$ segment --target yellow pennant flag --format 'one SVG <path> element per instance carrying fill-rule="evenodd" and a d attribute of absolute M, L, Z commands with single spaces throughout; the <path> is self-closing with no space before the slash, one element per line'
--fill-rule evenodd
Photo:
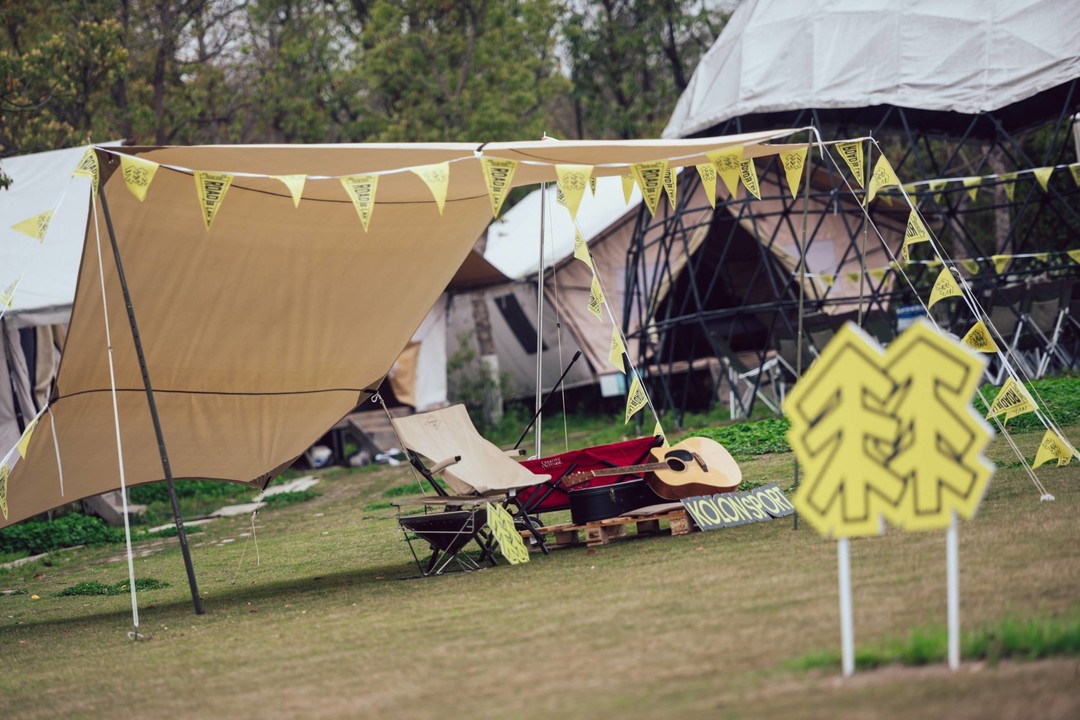
<path fill-rule="evenodd" d="M 935 281 L 927 306 L 929 310 L 935 303 L 944 298 L 963 295 L 961 289 L 949 268 L 943 268 Z"/>
<path fill-rule="evenodd" d="M 663 185 L 664 176 L 667 169 L 667 160 L 661 160 L 653 162 L 636 164 L 631 166 L 631 171 L 637 183 L 650 214 L 655 216 L 660 195 Z"/>
<path fill-rule="evenodd" d="M 195 171 L 194 176 L 197 193 L 201 209 L 205 227 L 209 230 L 221 206 L 233 179 L 232 174 L 199 171 Z"/>
<path fill-rule="evenodd" d="M 1009 376 L 997 394 L 989 409 L 986 419 L 999 415 L 1004 415 L 1007 420 L 1022 414 L 1033 412 L 1037 406 L 1022 384 L 1017 383 L 1013 377 Z"/>
<path fill-rule="evenodd" d="M 1080 163 L 1069 164 L 1069 170 L 1075 185 L 1080 188 Z"/>
<path fill-rule="evenodd" d="M 887 271 L 887 268 L 872 268 L 867 271 L 870 277 L 880 282 L 883 280 Z"/>
<path fill-rule="evenodd" d="M 935 180 L 928 183 L 928 186 L 933 193 L 934 202 L 941 206 L 942 203 L 942 197 L 941 190 L 943 190 L 947 184 L 947 181 L 943 180 Z"/>
<path fill-rule="evenodd" d="M 590 295 L 588 303 L 588 308 L 597 318 L 602 320 L 602 308 L 605 301 L 603 295 L 601 287 L 595 274 L 594 273 L 592 280 Z"/>
<path fill-rule="evenodd" d="M 1048 183 L 1054 170 L 1054 167 L 1043 167 L 1034 169 L 1033 172 L 1038 182 L 1044 193 L 1049 191 Z"/>
<path fill-rule="evenodd" d="M 962 180 L 964 187 L 968 189 L 968 196 L 973 202 L 976 200 L 979 186 L 982 184 L 982 177 L 967 177 Z"/>
<path fill-rule="evenodd" d="M 660 437 L 663 439 L 660 447 L 671 447 L 667 439 L 666 434 L 661 426 L 658 420 L 654 426 L 653 433 L 652 433 L 654 437 Z"/>
<path fill-rule="evenodd" d="M 592 196 L 595 197 L 597 189 L 597 180 L 595 176 L 590 176 L 589 181 L 589 185 Z"/>
<path fill-rule="evenodd" d="M 37 423 L 37 418 L 34 418 L 25 428 L 17 444 L 17 449 L 20 456 L 24 458 L 26 457 L 26 452 Z"/>
<path fill-rule="evenodd" d="M 377 175 L 344 176 L 340 181 L 353 202 L 355 208 L 366 232 L 373 214 L 378 177 Z"/>
<path fill-rule="evenodd" d="M 413 168 L 412 172 L 421 178 L 429 188 L 436 202 L 440 216 L 443 212 L 448 191 L 449 179 L 449 162 L 444 162 L 436 164 Z"/>
<path fill-rule="evenodd" d="M 845 274 L 846 279 L 850 282 L 854 284 L 859 282 L 861 275 L 861 273 L 857 271 L 852 271 Z"/>
<path fill-rule="evenodd" d="M 593 265 L 590 253 L 585 239 L 580 229 L 575 222 L 575 238 L 574 257 L 583 262 L 591 269 L 593 269 Z"/>
<path fill-rule="evenodd" d="M 793 198 L 796 199 L 798 191 L 805 165 L 808 150 L 807 146 L 799 149 L 787 152 L 781 152 L 779 155 L 780 161 L 784 168 L 787 182 Z"/>
<path fill-rule="evenodd" d="M 876 163 L 867 189 L 866 202 L 867 206 L 873 201 L 877 193 L 884 188 L 894 186 L 900 185 L 900 182 L 887 158 L 883 155 L 880 155 Z"/>
<path fill-rule="evenodd" d="M 1012 171 L 1012 173 L 1003 174 L 1001 177 L 1006 195 L 1010 202 L 1014 201 L 1016 173 Z"/>
<path fill-rule="evenodd" d="M 157 163 L 130 155 L 120 154 L 120 161 L 122 174 L 126 185 L 130 192 L 141 202 L 145 200 L 146 194 L 159 166 Z"/>
<path fill-rule="evenodd" d="M 55 211 L 50 210 L 27 219 L 13 225 L 12 229 L 38 241 L 43 243 L 50 223 Z"/>
<path fill-rule="evenodd" d="M 1033 257 L 1040 262 L 1045 263 L 1050 263 L 1050 253 L 1046 252 L 1042 252 L 1040 253 L 1034 253 Z"/>
<path fill-rule="evenodd" d="M 635 175 L 631 172 L 622 174 L 621 181 L 625 204 L 629 204 L 632 194 L 635 181 Z"/>
<path fill-rule="evenodd" d="M 1041 440 L 1032 468 L 1035 469 L 1054 459 L 1057 466 L 1064 466 L 1069 464 L 1072 458 L 1073 452 L 1070 446 L 1052 430 L 1048 429 Z"/>
<path fill-rule="evenodd" d="M 755 165 L 753 159 L 747 159 L 740 164 L 740 177 L 749 192 L 757 199 L 761 200 L 760 190 Z"/>
<path fill-rule="evenodd" d="M 973 276 L 979 274 L 979 264 L 977 260 L 973 259 L 965 259 L 959 261 L 961 266 L 968 272 L 968 274 Z"/>
<path fill-rule="evenodd" d="M 927 242 L 931 239 L 929 233 L 916 210 L 912 209 L 909 214 L 908 222 L 905 230 L 905 234 L 901 253 L 904 260 L 909 262 L 909 249 L 911 245 L 923 242 Z"/>
<path fill-rule="evenodd" d="M 0 466 L 0 510 L 3 514 L 6 521 L 8 517 L 7 492 L 8 479 L 10 470 L 6 463 Z"/>
<path fill-rule="evenodd" d="M 21 280 L 21 276 L 10 283 L 6 289 L 0 294 L 0 308 L 11 308 L 13 305 L 14 294 Z"/>
<path fill-rule="evenodd" d="M 635 373 L 628 393 L 624 425 L 628 423 L 632 416 L 645 407 L 648 403 L 648 398 L 637 374 Z"/>
<path fill-rule="evenodd" d="M 296 175 L 277 175 L 272 177 L 278 180 L 284 184 L 288 190 L 294 202 L 294 208 L 298 208 L 299 203 L 302 198 L 304 187 L 306 183 L 307 176 L 302 174 Z"/>
<path fill-rule="evenodd" d="M 555 166 L 559 187 L 563 192 L 566 198 L 567 207 L 572 219 L 576 219 L 576 214 L 585 190 L 592 172 L 592 166 L 563 164 Z"/>
<path fill-rule="evenodd" d="M 96 153 L 93 147 L 88 147 L 72 174 L 72 176 L 79 176 L 91 178 L 92 186 L 92 192 L 96 195 L 98 189 L 99 179 L 99 167 Z"/>
<path fill-rule="evenodd" d="M 823 281 L 826 287 L 829 288 L 833 287 L 835 280 L 835 274 L 820 274 L 819 276 Z"/>
<path fill-rule="evenodd" d="M 624 373 L 626 372 L 623 356 L 625 351 L 625 347 L 617 327 L 613 327 L 613 331 L 609 353 L 609 360 L 615 368 Z"/>
<path fill-rule="evenodd" d="M 1065 253 L 1075 262 L 1080 263 L 1080 250 L 1070 250 Z"/>
<path fill-rule="evenodd" d="M 1002 274 L 1012 257 L 1011 255 L 992 255 L 991 260 L 998 275 Z"/>
<path fill-rule="evenodd" d="M 663 185 L 664 191 L 668 198 L 671 209 L 674 210 L 676 206 L 677 176 L 676 172 L 671 168 L 666 168 L 663 178 Z"/>
<path fill-rule="evenodd" d="M 696 166 L 703 187 L 712 208 L 716 207 L 716 188 L 717 174 L 715 164 L 703 163 Z"/>
<path fill-rule="evenodd" d="M 718 176 L 722 179 L 732 198 L 736 196 L 738 188 L 741 169 L 743 149 L 741 145 L 714 151 L 706 153 L 706 157 L 716 166 Z"/>
<path fill-rule="evenodd" d="M 556 189 L 556 203 L 562 207 L 567 208 L 566 196 L 563 192 L 562 188 L 557 186 Z"/>
<path fill-rule="evenodd" d="M 493 217 L 497 217 L 503 203 L 511 188 L 511 182 L 517 167 L 517 162 L 513 160 L 481 157 L 480 160 L 493 211 Z"/>
<path fill-rule="evenodd" d="M 998 349 L 995 342 L 991 336 L 983 321 L 979 320 L 963 337 L 962 342 L 977 351 L 985 353 L 995 353 Z"/>
<path fill-rule="evenodd" d="M 850 169 L 859 187 L 864 187 L 864 168 L 863 147 L 862 142 L 845 142 L 834 145 L 837 151 Z"/>

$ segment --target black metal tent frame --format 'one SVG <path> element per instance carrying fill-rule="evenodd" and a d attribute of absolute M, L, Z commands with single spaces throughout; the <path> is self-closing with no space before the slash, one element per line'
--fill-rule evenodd
<path fill-rule="evenodd" d="M 825 158 L 812 145 L 798 198 L 791 197 L 778 159 L 758 165 L 762 202 L 742 190 L 738 199 L 717 200 L 715 212 L 702 214 L 707 207 L 696 172 L 683 172 L 676 206 L 661 202 L 654 217 L 642 206 L 628 251 L 622 327 L 638 329 L 638 367 L 645 369 L 658 412 L 672 412 L 678 420 L 702 395 L 690 372 L 703 357 L 722 361 L 710 380 L 712 402 L 724 386 L 746 391 L 731 393 L 732 415 L 747 417 L 763 394 L 777 406 L 787 382 L 814 357 L 813 345 L 823 343 L 843 319 L 855 320 L 882 342 L 895 334 L 897 307 L 926 299 L 939 269 L 919 245 L 902 275 L 893 270 L 878 279 L 862 272 L 857 294 L 805 279 L 804 353 L 791 359 L 792 339 L 797 336 L 801 303 L 799 265 L 818 243 L 839 242 L 837 268 L 851 262 L 870 270 L 866 255 L 881 252 L 881 241 L 867 224 L 850 187 L 859 188 L 842 162 Z M 1067 171 L 1056 171 L 1045 193 L 1030 172 L 1016 178 L 1012 199 L 1006 195 L 1004 174 L 1077 162 L 1070 139 L 1073 117 L 1080 109 L 1080 80 L 1074 80 L 997 111 L 970 116 L 885 106 L 848 110 L 810 110 L 735 118 L 700 134 L 721 135 L 780 127 L 817 127 L 826 142 L 868 136 L 879 143 L 902 182 L 983 176 L 975 202 L 966 197 L 969 189 L 956 181 L 938 189 L 919 182 L 909 195 L 952 260 L 979 258 L 978 271 L 966 278 L 979 300 L 1010 308 L 1017 319 L 1024 315 L 1023 293 L 1000 293 L 1006 284 L 1036 284 L 1053 278 L 1080 278 L 1080 266 L 1060 251 L 1080 247 L 1080 190 Z M 907 206 L 896 193 L 876 200 L 868 211 L 876 226 L 898 229 L 888 251 L 898 253 L 907 219 Z M 932 311 L 940 326 L 962 335 L 975 321 L 964 308 L 941 302 Z M 1044 155 L 1034 158 L 1022 147 L 1022 135 L 1035 128 L 1049 133 Z M 798 247 L 795 270 L 784 267 L 774 252 L 780 238 Z M 839 217 L 847 237 L 825 238 L 824 218 Z M 1015 255 L 1000 274 L 989 259 L 993 255 Z M 708 223 L 708 237 L 691 253 L 691 237 Z M 1071 365 L 1080 348 L 1074 325 L 1067 356 Z M 1041 236 L 1047 227 L 1057 228 L 1055 239 Z M 869 170 L 877 155 L 867 153 L 865 163 Z M 806 133 L 793 139 L 813 142 Z M 683 269 L 674 260 L 686 256 Z"/>

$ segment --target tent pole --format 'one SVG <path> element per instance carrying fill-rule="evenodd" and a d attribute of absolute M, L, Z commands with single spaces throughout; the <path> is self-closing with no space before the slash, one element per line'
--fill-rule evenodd
<path fill-rule="evenodd" d="M 127 285 L 120 254 L 106 197 L 103 178 L 98 194 L 100 198 L 125 304 L 157 440 L 168 491 L 173 510 L 177 534 L 183 557 L 195 612 L 198 616 L 205 613 L 199 593 L 171 468 L 168 457 L 153 390 L 150 380 L 132 303 Z"/>
<path fill-rule="evenodd" d="M 537 299 L 536 350 L 537 358 L 536 363 L 535 414 L 535 457 L 541 457 L 542 431 L 542 421 L 541 412 L 543 404 L 542 371 L 542 357 L 543 341 L 542 336 L 544 300 L 544 267 L 546 192 L 547 183 L 541 183 L 539 259 L 537 281 Z"/>

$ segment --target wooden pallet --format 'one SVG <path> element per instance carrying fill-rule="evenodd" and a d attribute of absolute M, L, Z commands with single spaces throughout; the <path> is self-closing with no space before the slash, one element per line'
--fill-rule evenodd
<path fill-rule="evenodd" d="M 636 525 L 637 536 L 657 535 L 661 533 L 661 521 L 667 521 L 672 535 L 690 534 L 692 528 L 685 509 L 677 509 L 654 514 L 625 516 L 611 518 L 581 525 L 566 523 L 538 528 L 538 532 L 546 538 L 553 537 L 547 542 L 549 550 L 584 545 L 591 547 L 605 545 L 617 540 L 629 537 L 627 529 L 630 524 Z M 534 536 L 527 530 L 522 530 L 521 534 L 527 543 Z"/>

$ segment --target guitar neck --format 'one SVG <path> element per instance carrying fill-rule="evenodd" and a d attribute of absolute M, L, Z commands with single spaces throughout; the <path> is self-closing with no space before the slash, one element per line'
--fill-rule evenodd
<path fill-rule="evenodd" d="M 592 478 L 617 475 L 635 474 L 670 468 L 667 462 L 656 462 L 651 463 L 604 469 L 587 471 L 573 474 L 564 479 L 563 484 L 567 486 L 577 484 L 581 482 Z"/>

